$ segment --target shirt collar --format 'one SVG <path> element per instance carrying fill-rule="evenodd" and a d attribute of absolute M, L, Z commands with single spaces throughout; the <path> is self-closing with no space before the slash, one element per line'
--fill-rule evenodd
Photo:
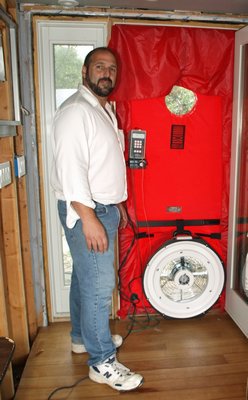
<path fill-rule="evenodd" d="M 87 87 L 83 85 L 79 85 L 78 89 L 82 95 L 92 106 L 96 106 L 100 104 L 98 100 L 91 92 Z"/>
<path fill-rule="evenodd" d="M 98 100 L 94 95 L 87 87 L 83 85 L 79 85 L 78 89 L 83 97 L 93 106 L 95 107 L 98 106 L 102 108 L 102 107 Z M 106 107 L 107 111 L 111 113 L 112 115 L 112 108 L 108 101 L 107 103 L 106 101 L 105 109 Z"/>

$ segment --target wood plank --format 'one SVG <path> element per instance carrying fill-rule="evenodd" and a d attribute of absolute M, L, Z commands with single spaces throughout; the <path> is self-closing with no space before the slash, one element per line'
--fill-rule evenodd
<path fill-rule="evenodd" d="M 137 317 L 135 329 L 127 338 L 118 352 L 118 359 L 132 369 L 141 373 L 145 380 L 143 386 L 136 391 L 119 393 L 106 385 L 100 385 L 88 380 L 87 354 L 81 355 L 72 354 L 70 350 L 70 323 L 65 322 L 52 324 L 48 327 L 40 329 L 31 351 L 16 395 L 15 400 L 45 400 L 54 389 L 63 385 L 71 385 L 81 378 L 87 378 L 73 388 L 57 392 L 51 399 L 69 398 L 76 400 L 83 398 L 90 400 L 96 399 L 107 400 L 112 400 L 121 395 L 123 400 L 141 399 L 160 400 L 245 400 L 248 371 L 248 344 L 247 339 L 226 313 L 217 310 L 199 318 L 187 320 L 166 320 L 159 316 L 154 320 L 150 321 L 150 327 L 144 317 Z M 112 332 L 127 335 L 130 320 L 110 320 Z M 143 324 L 143 330 L 137 327 Z"/>
<path fill-rule="evenodd" d="M 2 230 L 1 217 L 0 219 L 0 269 L 0 313 L 1 317 L 0 332 L 0 336 L 7 336 L 9 335 L 8 326 L 8 321 L 6 305 L 6 295 L 4 283 L 3 270 L 2 266 L 4 262 L 3 244 L 2 235 Z M 0 200 L 0 204 L 1 206 L 1 202 Z"/>
<path fill-rule="evenodd" d="M 18 210 L 16 184 L 14 174 L 13 162 L 14 146 L 12 137 L 0 138 L 0 162 L 7 161 L 11 161 L 12 183 L 0 190 L 0 210 L 2 226 L 3 248 L 4 259 L 3 270 L 6 294 L 6 304 L 8 316 L 8 327 L 10 337 L 15 341 L 16 347 L 15 353 L 13 361 L 20 363 L 26 359 L 29 353 L 29 341 L 26 306 L 23 276 L 22 259 L 20 237 L 20 230 Z"/>
<path fill-rule="evenodd" d="M 35 303 L 35 299 L 32 268 L 31 248 L 30 244 L 29 223 L 28 209 L 26 180 L 25 176 L 17 179 L 16 184 L 17 192 L 18 210 L 20 226 L 20 237 L 22 260 L 24 279 L 25 292 L 27 311 L 28 328 L 30 341 L 32 342 L 36 336 L 38 327 Z M 14 139 L 15 149 L 15 153 L 18 155 L 25 155 L 24 151 L 23 142 L 23 129 L 20 125 L 17 130 L 17 135 Z"/>
<path fill-rule="evenodd" d="M 0 244 L 0 313 L 1 317 L 0 332 L 0 336 L 9 336 L 7 311 L 5 299 L 6 295 L 5 291 L 3 275 L 2 266 L 2 261 L 4 257 L 2 245 L 3 245 L 3 241 L 1 239 Z M 11 364 L 10 364 L 6 373 L 0 389 L 0 399 L 4 400 L 8 400 L 13 398 L 14 392 L 14 386 L 12 368 Z M 0 219 L 0 237 L 2 230 L 1 221 L 1 217 Z"/>
<path fill-rule="evenodd" d="M 7 292 L 8 305 L 9 309 L 9 332 L 16 344 L 16 349 L 13 361 L 23 362 L 29 354 L 29 340 L 27 320 L 25 294 L 24 287 L 22 263 L 19 229 L 18 210 L 16 202 L 16 196 L 14 193 L 14 183 L 1 189 L 1 201 L 2 223 L 4 227 L 4 232 L 3 237 L 4 241 L 5 269 Z"/>
<path fill-rule="evenodd" d="M 5 75 L 6 79 L 4 82 L 0 82 L 0 96 L 1 100 L 0 113 L 0 119 L 5 120 L 10 120 L 14 119 L 13 100 L 13 96 L 11 82 L 11 64 L 10 60 L 9 37 L 9 31 L 5 23 L 5 27 L 1 29 L 2 37 L 2 41 L 4 54 L 5 70 Z"/>

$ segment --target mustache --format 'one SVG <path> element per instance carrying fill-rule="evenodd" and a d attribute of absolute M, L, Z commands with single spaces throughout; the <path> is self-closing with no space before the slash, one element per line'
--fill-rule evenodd
<path fill-rule="evenodd" d="M 112 80 L 109 78 L 101 78 L 98 80 L 98 84 L 99 83 L 102 81 L 111 83 L 112 86 Z"/>

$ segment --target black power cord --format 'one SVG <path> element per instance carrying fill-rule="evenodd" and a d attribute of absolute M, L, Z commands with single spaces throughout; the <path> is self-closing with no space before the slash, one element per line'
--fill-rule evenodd
<path fill-rule="evenodd" d="M 123 343 L 131 333 L 143 330 L 149 327 L 151 328 L 157 325 L 160 321 L 157 318 L 155 325 L 150 326 L 150 322 L 155 318 L 150 317 L 144 304 L 143 305 L 145 312 L 147 317 L 145 321 L 146 325 L 140 321 L 136 318 L 137 307 L 136 304 L 140 301 L 139 296 L 135 293 L 131 292 L 131 285 L 134 280 L 142 278 L 139 276 L 134 278 L 130 281 L 128 286 L 131 293 L 130 297 L 121 292 L 120 279 L 119 282 L 118 289 L 121 297 L 126 301 L 131 303 L 128 312 L 128 318 L 130 319 L 131 323 L 128 329 L 128 333 L 123 338 Z M 133 233 L 133 237 L 131 243 L 127 252 L 119 267 L 119 272 L 123 268 L 134 245 L 136 240 L 139 238 L 139 235 L 136 231 L 136 228 L 129 215 L 128 216 L 128 222 L 132 229 Z M 84 376 L 71 385 L 66 386 L 62 386 L 54 389 L 48 396 L 47 400 L 51 400 L 54 394 L 62 390 L 72 389 L 80 383 L 85 380 L 90 378 L 88 376 Z M 131 306 L 133 309 L 132 313 L 130 313 Z M 141 237 L 145 237 L 148 235 L 140 235 Z M 139 328 L 134 328 L 135 325 L 139 326 Z"/>
<path fill-rule="evenodd" d="M 81 378 L 74 383 L 74 384 L 66 386 L 62 386 L 55 389 L 50 393 L 47 399 L 48 400 L 50 400 L 54 394 L 58 392 L 59 391 L 67 389 L 73 389 L 75 387 L 81 382 L 87 379 L 89 379 L 89 377 L 87 376 L 85 376 Z"/>
<path fill-rule="evenodd" d="M 127 302 L 133 303 L 133 299 L 124 293 L 123 292 L 121 288 L 121 272 L 123 268 L 126 263 L 129 256 L 131 252 L 138 237 L 137 235 L 136 228 L 127 211 L 127 213 L 128 223 L 132 230 L 133 234 L 133 236 L 131 242 L 127 251 L 124 257 L 119 266 L 119 273 L 118 290 L 121 298 Z M 137 278 L 133 278 L 132 281 L 139 278 L 138 276 Z M 128 285 L 129 287 L 130 290 L 130 285 Z"/>
<path fill-rule="evenodd" d="M 137 316 L 136 311 L 137 313 L 137 305 L 136 305 L 140 300 L 137 294 L 136 293 L 132 293 L 130 297 L 130 301 L 131 303 L 128 312 L 128 317 L 131 322 L 128 326 L 128 332 L 124 338 L 123 336 L 123 342 L 126 340 L 129 335 L 133 332 L 139 332 L 143 331 L 147 329 L 153 328 L 159 324 L 162 318 L 162 316 L 156 316 L 158 315 L 151 316 L 147 310 L 146 306 L 144 304 L 142 300 L 142 303 L 143 309 L 145 313 L 146 318 L 144 319 L 141 315 Z M 133 309 L 132 314 L 130 311 L 132 306 Z"/>
<path fill-rule="evenodd" d="M 121 298 L 125 301 L 130 303 L 129 309 L 127 313 L 129 319 L 131 323 L 128 327 L 128 332 L 123 339 L 124 342 L 129 335 L 133 332 L 141 331 L 150 328 L 154 327 L 161 322 L 159 319 L 150 316 L 143 302 L 139 297 L 137 293 L 133 292 L 131 287 L 133 282 L 138 279 L 142 279 L 141 275 L 133 278 L 128 284 L 128 288 L 131 294 L 130 296 L 124 293 L 121 288 L 121 278 L 120 273 L 127 261 L 136 241 L 137 240 L 144 237 L 149 237 L 154 235 L 149 235 L 145 233 L 139 233 L 134 223 L 131 219 L 127 211 L 128 223 L 132 229 L 133 235 L 130 245 L 122 261 L 119 266 L 119 276 L 118 289 Z M 141 300 L 142 304 L 146 317 L 145 322 L 141 317 L 136 315 L 137 311 L 137 305 Z M 151 325 L 151 321 L 155 321 L 155 324 Z M 139 327 L 140 328 L 135 328 L 135 325 Z M 133 309 L 131 313 L 132 307 Z"/>

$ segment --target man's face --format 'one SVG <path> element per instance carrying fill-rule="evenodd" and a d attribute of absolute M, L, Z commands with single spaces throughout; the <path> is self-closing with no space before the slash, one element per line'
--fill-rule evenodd
<path fill-rule="evenodd" d="M 115 86 L 117 74 L 117 65 L 115 57 L 111 53 L 107 51 L 99 51 L 92 56 L 91 61 L 88 68 L 83 67 L 83 72 L 84 84 L 95 94 L 100 97 L 107 97 L 111 93 Z"/>

